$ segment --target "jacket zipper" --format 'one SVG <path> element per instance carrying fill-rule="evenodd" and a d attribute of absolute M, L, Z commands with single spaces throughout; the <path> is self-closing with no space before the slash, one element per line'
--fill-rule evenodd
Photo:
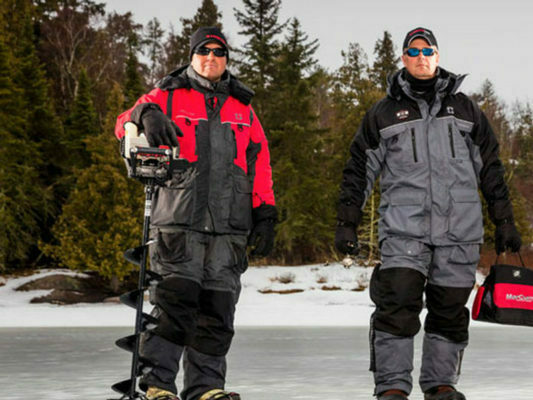
<path fill-rule="evenodd" d="M 418 161 L 416 143 L 416 139 L 415 132 L 414 128 L 411 128 L 411 137 L 413 153 L 414 162 L 417 163 Z"/>
<path fill-rule="evenodd" d="M 453 133 L 452 126 L 451 124 L 448 124 L 448 129 L 450 146 L 452 155 L 452 158 L 456 158 L 455 150 L 454 145 Z"/>

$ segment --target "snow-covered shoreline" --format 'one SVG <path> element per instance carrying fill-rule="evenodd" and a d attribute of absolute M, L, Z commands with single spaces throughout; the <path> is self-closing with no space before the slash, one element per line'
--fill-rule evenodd
<path fill-rule="evenodd" d="M 341 264 L 336 263 L 328 265 L 312 265 L 293 267 L 252 267 L 242 276 L 242 290 L 237 308 L 235 326 L 367 326 L 374 307 L 369 297 L 368 289 L 360 290 L 367 286 L 373 269 L 356 266 L 346 269 Z M 0 328 L 15 327 L 103 327 L 134 326 L 135 310 L 121 304 L 109 303 L 65 305 L 39 304 L 29 304 L 32 298 L 48 294 L 48 290 L 22 292 L 14 291 L 17 287 L 32 280 L 54 274 L 75 274 L 64 270 L 43 270 L 31 276 L 9 279 L 4 286 L 0 287 Z M 289 295 L 278 292 L 303 290 Z M 146 302 L 144 310 L 149 311 L 152 307 Z M 484 279 L 478 274 L 478 283 Z M 472 294 L 469 304 L 474 299 Z"/>

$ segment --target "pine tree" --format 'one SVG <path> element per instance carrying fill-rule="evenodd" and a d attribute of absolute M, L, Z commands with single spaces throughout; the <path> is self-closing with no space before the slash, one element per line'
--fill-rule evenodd
<path fill-rule="evenodd" d="M 516 172 L 518 167 L 516 163 L 511 161 L 512 153 L 513 133 L 510 122 L 507 116 L 505 103 L 499 99 L 491 82 L 487 80 L 482 84 L 481 90 L 471 96 L 485 114 L 498 140 L 500 147 L 499 155 L 505 169 L 505 181 L 509 189 L 509 196 L 513 205 L 513 209 L 515 222 L 519 230 L 524 237 L 526 243 L 531 237 L 531 227 L 527 215 L 526 201 L 523 196 L 516 188 Z M 483 198 L 484 234 L 484 243 L 489 246 L 494 246 L 494 234 L 495 228 L 489 218 L 486 203 Z"/>
<path fill-rule="evenodd" d="M 172 28 L 165 45 L 165 53 L 166 57 L 164 65 L 164 71 L 171 71 L 182 65 L 189 63 L 189 48 L 190 38 L 195 31 L 200 27 L 207 26 L 216 26 L 222 30 L 222 25 L 221 21 L 222 15 L 219 11 L 213 0 L 203 0 L 201 6 L 197 9 L 196 13 L 192 19 L 181 18 L 182 29 L 180 34 L 175 34 Z"/>
<path fill-rule="evenodd" d="M 102 17 L 105 13 L 104 4 L 95 2 L 91 0 L 58 0 L 54 1 L 37 2 L 41 11 L 40 17 L 41 22 L 39 29 L 40 35 L 39 40 L 40 56 L 47 68 L 47 73 L 53 84 L 53 95 L 58 101 L 57 106 L 62 116 L 70 114 L 70 107 L 78 89 L 78 78 L 83 67 L 87 72 L 91 71 L 90 65 L 94 58 L 99 58 L 100 46 L 98 27 L 93 23 L 94 19 Z"/>
<path fill-rule="evenodd" d="M 28 0 L 6 0 L 0 7 L 0 34 L 4 48 L 2 58 L 5 63 L 2 67 L 4 89 L 2 96 L 9 104 L 0 106 L 2 125 L 5 129 L 0 140 L 0 156 L 3 166 L 0 176 L 0 206 L 4 220 L 0 224 L 6 228 L 1 240 L 0 269 L 6 266 L 15 267 L 24 267 L 34 263 L 40 256 L 36 245 L 39 238 L 47 236 L 48 226 L 58 205 L 53 198 L 53 184 L 59 173 L 57 158 L 51 156 L 60 146 L 59 142 L 61 125 L 55 114 L 48 93 L 48 83 L 44 76 L 44 69 L 37 57 L 36 52 L 33 22 L 35 18 L 34 5 Z"/>
<path fill-rule="evenodd" d="M 502 158 L 507 159 L 511 154 L 512 141 L 510 123 L 506 114 L 506 106 L 504 102 L 497 97 L 493 84 L 489 80 L 485 80 L 480 91 L 472 95 L 473 100 L 476 101 L 481 109 L 487 117 L 491 126 L 495 133 L 500 145 L 500 154 Z"/>
<path fill-rule="evenodd" d="M 384 31 L 383 37 L 375 43 L 374 52 L 376 56 L 370 75 L 371 78 L 381 91 L 385 92 L 387 87 L 387 76 L 397 71 L 400 58 L 396 54 L 395 47 L 391 35 L 388 31 Z"/>
<path fill-rule="evenodd" d="M 282 31 L 285 24 L 278 21 L 278 16 L 281 6 L 281 0 L 243 0 L 244 12 L 234 9 L 236 18 L 242 29 L 239 33 L 248 38 L 243 50 L 238 50 L 234 52 L 241 56 L 241 60 L 236 63 L 239 69 L 240 78 L 255 91 L 254 106 L 260 116 L 264 119 L 269 118 L 265 111 L 270 95 L 270 86 L 276 73 L 276 63 L 280 50 L 278 36 Z"/>
<path fill-rule="evenodd" d="M 124 165 L 118 150 L 118 142 L 109 132 L 113 132 L 116 117 L 122 110 L 124 100 L 119 87 L 115 85 L 109 99 L 108 107 L 109 111 L 104 124 L 104 129 L 100 134 L 88 137 L 84 140 L 91 157 L 92 164 L 81 171 L 77 177 L 76 184 L 63 208 L 63 212 L 53 230 L 58 244 L 44 246 L 45 252 L 56 259 L 62 266 L 81 271 L 90 270 L 109 280 L 112 289 L 117 291 L 119 284 L 135 267 L 124 260 L 123 253 L 125 249 L 139 245 L 142 237 L 142 220 L 143 198 L 142 185 L 126 177 Z"/>
<path fill-rule="evenodd" d="M 513 155 L 518 163 L 517 168 L 517 172 L 524 178 L 529 176 L 533 168 L 533 110 L 530 104 L 526 103 L 525 105 L 517 104 L 514 108 L 513 112 L 514 118 L 514 123 L 513 136 L 515 139 Z"/>
<path fill-rule="evenodd" d="M 142 70 L 142 66 L 139 62 L 137 54 L 141 46 L 139 34 L 132 30 L 128 36 L 126 44 L 128 49 L 128 55 L 125 67 L 124 96 L 125 101 L 124 106 L 125 108 L 129 108 L 133 106 L 135 102 L 142 94 L 146 92 L 146 85 L 143 78 Z"/>
<path fill-rule="evenodd" d="M 66 122 L 64 142 L 68 152 L 65 156 L 64 162 L 69 163 L 65 166 L 69 171 L 74 172 L 78 169 L 86 167 L 90 164 L 90 157 L 86 147 L 84 139 L 96 136 L 100 130 L 100 126 L 91 95 L 91 84 L 87 75 L 86 71 L 82 69 L 78 78 L 78 89 L 72 106 L 72 110 Z"/>
<path fill-rule="evenodd" d="M 126 65 L 126 79 L 124 85 L 125 89 L 125 93 L 124 100 L 125 100 L 124 107 L 128 108 L 132 107 L 138 98 L 146 91 L 143 82 L 142 75 L 140 72 L 140 66 L 138 60 L 134 51 L 130 51 L 128 57 Z"/>
<path fill-rule="evenodd" d="M 344 62 L 334 75 L 333 84 L 332 100 L 333 104 L 332 129 L 326 140 L 326 152 L 328 161 L 326 170 L 329 174 L 328 178 L 336 184 L 335 192 L 331 192 L 330 196 L 335 198 L 337 205 L 338 199 L 338 188 L 342 178 L 342 172 L 347 161 L 350 156 L 349 149 L 355 133 L 360 125 L 365 114 L 372 105 L 385 95 L 371 79 L 367 56 L 358 43 L 350 43 L 347 51 L 341 52 Z M 358 228 L 359 241 L 362 249 L 361 254 L 367 256 L 370 263 L 377 258 L 377 229 L 379 197 L 379 182 L 375 182 L 374 188 L 363 211 L 363 218 Z"/>
<path fill-rule="evenodd" d="M 62 173 L 60 158 L 56 155 L 61 152 L 62 147 L 61 138 L 64 131 L 60 120 L 55 113 L 54 102 L 50 98 L 50 88 L 45 76 L 45 68 L 38 58 L 35 44 L 34 25 L 33 20 L 37 17 L 30 0 L 17 0 L 19 11 L 22 17 L 19 31 L 12 30 L 13 38 L 13 49 L 18 63 L 14 77 L 15 84 L 22 89 L 27 122 L 27 132 L 37 148 L 38 153 L 32 160 L 28 160 L 39 173 L 39 177 L 34 183 L 41 191 L 40 197 L 43 201 L 37 220 L 40 232 L 35 234 L 30 251 L 27 255 L 29 262 L 34 263 L 39 260 L 43 261 L 36 245 L 37 241 L 34 239 L 50 240 L 50 229 L 56 216 L 60 209 L 60 201 L 56 188 L 56 184 Z"/>
<path fill-rule="evenodd" d="M 24 94 L 23 90 L 15 85 L 13 77 L 17 67 L 17 61 L 3 39 L 7 36 L 4 29 L 5 23 L 4 15 L 0 15 L 0 153 L 0 219 L 0 271 L 8 268 L 25 267 L 31 249 L 35 244 L 40 232 L 40 221 L 45 211 L 46 205 L 45 197 L 39 184 L 39 155 L 36 142 L 29 134 L 28 128 L 29 122 L 26 115 Z M 6 9 L 1 9 L 2 14 Z"/>
<path fill-rule="evenodd" d="M 302 30 L 299 22 L 295 17 L 289 25 L 287 34 L 280 46 L 280 52 L 275 64 L 275 73 L 269 89 L 269 102 L 266 106 L 269 112 L 264 122 L 268 129 L 277 202 L 281 217 L 277 229 L 277 255 L 286 262 L 293 263 L 309 262 L 330 253 L 329 245 L 332 239 L 330 224 L 332 217 L 322 176 L 323 158 L 321 136 L 323 131 L 318 128 L 318 120 L 313 107 L 313 89 L 316 82 L 313 67 L 317 64 L 314 55 L 318 47 L 318 40 L 310 40 Z"/>
<path fill-rule="evenodd" d="M 161 65 L 163 58 L 163 47 L 162 40 L 164 32 L 161 28 L 158 18 L 154 18 L 148 22 L 143 42 L 144 46 L 146 49 L 146 55 L 150 61 L 149 68 L 149 73 L 148 86 L 153 87 L 158 79 L 162 77 L 163 73 Z"/>

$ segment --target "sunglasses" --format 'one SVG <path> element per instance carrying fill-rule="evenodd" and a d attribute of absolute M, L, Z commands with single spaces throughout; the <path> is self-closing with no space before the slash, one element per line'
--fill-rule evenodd
<path fill-rule="evenodd" d="M 403 53 L 411 57 L 418 57 L 421 52 L 424 56 L 429 57 L 434 55 L 435 53 L 435 49 L 431 48 L 421 48 L 423 49 L 415 48 L 409 48 Z"/>
<path fill-rule="evenodd" d="M 195 53 L 202 56 L 207 56 L 212 52 L 217 57 L 224 57 L 227 55 L 227 51 L 223 48 L 209 48 L 201 46 L 193 52 Z"/>

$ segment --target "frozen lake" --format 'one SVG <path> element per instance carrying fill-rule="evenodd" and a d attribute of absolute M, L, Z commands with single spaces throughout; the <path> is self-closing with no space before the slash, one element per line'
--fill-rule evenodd
<path fill-rule="evenodd" d="M 244 400 L 321 400 L 372 399 L 372 378 L 368 370 L 368 327 L 247 328 L 239 327 L 229 357 L 228 388 L 240 392 Z M 3 392 L 2 399 L 17 400 L 39 399 L 44 400 L 81 399 L 85 400 L 119 398 L 110 388 L 113 383 L 128 378 L 132 355 L 115 347 L 114 340 L 133 331 L 129 328 L 0 328 L 0 386 Z M 468 400 L 533 400 L 533 331 L 530 327 L 488 326 L 472 326 L 470 344 L 465 354 L 459 388 L 466 394 Z M 417 378 L 420 354 L 419 350 L 415 354 L 415 382 Z M 422 400 L 419 390 L 416 385 L 410 400 Z M 421 344 L 419 335 L 417 339 L 417 351 Z"/>

